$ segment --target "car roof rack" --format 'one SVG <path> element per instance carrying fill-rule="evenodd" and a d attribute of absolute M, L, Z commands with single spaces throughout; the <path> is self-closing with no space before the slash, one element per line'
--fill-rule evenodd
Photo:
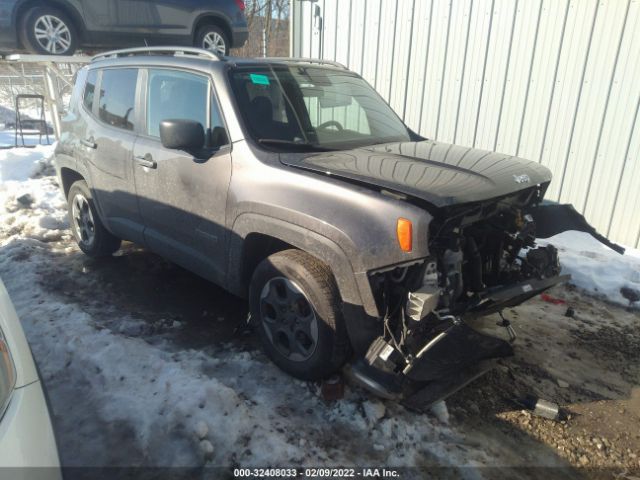
<path fill-rule="evenodd" d="M 345 70 L 349 70 L 346 66 L 338 62 L 329 60 L 308 58 L 296 57 L 264 57 L 259 60 L 273 61 L 292 62 L 306 63 L 317 64 L 325 64 L 340 68 Z"/>
<path fill-rule="evenodd" d="M 212 51 L 198 48 L 188 47 L 136 47 L 138 48 L 133 48 L 109 51 L 97 55 L 92 58 L 92 62 L 108 59 L 128 56 L 143 55 L 148 55 L 152 54 L 159 55 L 163 54 L 177 56 L 187 56 L 189 55 L 203 57 L 213 60 L 220 61 L 224 61 L 225 57 Z"/>

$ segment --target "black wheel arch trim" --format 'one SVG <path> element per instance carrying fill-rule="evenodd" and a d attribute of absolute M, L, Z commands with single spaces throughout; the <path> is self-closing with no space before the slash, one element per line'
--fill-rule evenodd
<path fill-rule="evenodd" d="M 245 239 L 251 234 L 256 233 L 273 237 L 308 253 L 328 264 L 332 271 L 339 289 L 342 300 L 345 305 L 361 306 L 367 315 L 378 318 L 378 312 L 366 274 L 358 274 L 354 272 L 349 256 L 345 253 L 341 247 L 332 240 L 316 232 L 284 220 L 255 213 L 243 213 L 236 218 L 232 230 L 229 251 L 229 257 L 227 273 L 228 283 L 227 287 L 237 295 L 246 296 L 247 287 L 244 283 L 242 276 L 243 248 Z"/>
<path fill-rule="evenodd" d="M 231 19 L 219 12 L 202 12 L 195 17 L 192 27 L 192 33 L 191 31 L 192 40 L 195 42 L 198 31 L 201 27 L 208 24 L 206 22 L 201 25 L 202 22 L 206 20 L 212 20 L 211 24 L 219 26 L 222 28 L 227 36 L 230 43 L 229 48 L 233 47 L 233 31 Z"/>
<path fill-rule="evenodd" d="M 65 193 L 65 186 L 63 180 L 63 170 L 68 170 L 78 175 L 87 185 L 92 196 L 93 202 L 96 212 L 106 229 L 112 233 L 112 229 L 104 213 L 97 195 L 95 195 L 92 181 L 89 170 L 82 161 L 78 161 L 73 157 L 56 151 L 54 162 L 60 189 L 66 201 L 68 190 Z M 67 186 L 70 188 L 72 184 Z"/>

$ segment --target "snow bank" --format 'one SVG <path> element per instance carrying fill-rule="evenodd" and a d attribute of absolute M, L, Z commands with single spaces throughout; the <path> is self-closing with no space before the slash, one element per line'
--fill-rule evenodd
<path fill-rule="evenodd" d="M 550 238 L 545 242 L 555 245 L 559 250 L 562 273 L 568 273 L 572 275 L 571 283 L 595 295 L 614 303 L 626 306 L 630 305 L 629 300 L 622 295 L 621 289 L 627 288 L 640 292 L 640 251 L 629 248 L 623 256 L 597 241 L 589 234 L 582 232 L 568 231 Z M 640 302 L 633 305 L 640 308 Z"/>
<path fill-rule="evenodd" d="M 49 160 L 55 149 L 55 145 L 30 148 L 20 148 L 0 151 L 0 237 L 9 238 L 17 235 L 45 241 L 59 240 L 62 235 L 68 233 L 67 228 L 66 203 L 61 194 Z"/>
<path fill-rule="evenodd" d="M 23 182 L 26 181 L 44 168 L 45 162 L 44 160 L 53 153 L 53 145 L 49 146 L 42 146 L 38 145 L 33 148 L 16 148 L 3 150 L 0 156 L 0 182 L 4 183 L 11 181 Z"/>

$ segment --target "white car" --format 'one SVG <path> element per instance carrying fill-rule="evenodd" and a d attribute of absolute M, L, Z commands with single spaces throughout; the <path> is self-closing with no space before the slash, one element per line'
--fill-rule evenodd
<path fill-rule="evenodd" d="M 36 474 L 38 479 L 57 480 L 62 479 L 57 448 L 47 404 L 40 379 L 31 352 L 15 310 L 4 285 L 0 279 L 0 472 L 9 472 L 12 480 L 32 479 Z M 37 471 L 26 467 L 38 467 Z"/>

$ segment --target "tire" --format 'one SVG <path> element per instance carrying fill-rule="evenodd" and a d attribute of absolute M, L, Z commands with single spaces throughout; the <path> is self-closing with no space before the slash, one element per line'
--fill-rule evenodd
<path fill-rule="evenodd" d="M 53 55 L 72 55 L 76 51 L 78 44 L 78 37 L 77 30 L 72 20 L 62 11 L 56 8 L 45 6 L 36 6 L 28 11 L 24 16 L 19 29 L 20 39 L 24 47 L 31 52 L 36 54 Z M 54 38 L 48 37 L 45 31 L 50 29 L 59 29 L 58 35 Z M 41 32 L 41 36 L 36 35 L 36 29 Z"/>
<path fill-rule="evenodd" d="M 121 240 L 110 233 L 104 226 L 97 212 L 89 189 L 85 181 L 81 180 L 73 183 L 69 190 L 67 199 L 68 203 L 68 215 L 70 227 L 78 245 L 83 252 L 90 257 L 97 258 L 110 256 L 120 248 Z"/>
<path fill-rule="evenodd" d="M 332 273 L 328 266 L 303 251 L 297 250 L 286 250 L 270 256 L 259 264 L 251 279 L 249 297 L 251 314 L 256 323 L 265 352 L 277 366 L 294 377 L 305 380 L 320 380 L 337 371 L 346 361 L 350 352 L 350 347 L 342 315 L 340 295 Z M 283 312 L 276 312 L 274 306 L 275 302 Z M 282 296 L 283 289 L 288 291 L 288 295 Z M 299 346 L 292 348 L 291 341 Z M 312 337 L 315 330 L 316 334 L 315 342 Z M 292 317 L 287 320 L 286 315 Z"/>
<path fill-rule="evenodd" d="M 198 29 L 195 39 L 195 47 L 216 51 L 225 56 L 229 55 L 230 45 L 230 40 L 221 28 L 215 25 L 206 25 Z"/>

